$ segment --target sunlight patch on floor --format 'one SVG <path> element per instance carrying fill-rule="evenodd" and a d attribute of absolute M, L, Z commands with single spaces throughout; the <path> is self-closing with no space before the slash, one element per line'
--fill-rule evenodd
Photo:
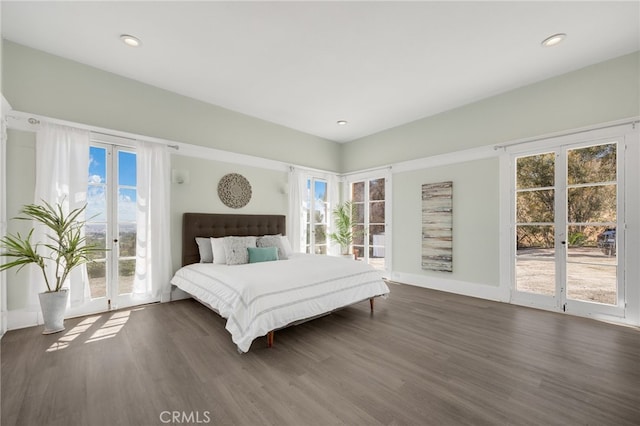
<path fill-rule="evenodd" d="M 64 349 L 69 346 L 69 344 L 81 334 L 89 329 L 101 316 L 99 315 L 86 318 L 79 323 L 61 337 L 47 349 L 47 352 L 51 352 L 59 350 Z"/>
<path fill-rule="evenodd" d="M 114 337 L 120 332 L 129 319 L 132 310 L 114 312 L 106 322 L 95 331 L 91 335 L 84 343 L 89 343 Z M 103 315 L 95 315 L 84 319 L 79 323 L 63 335 L 45 351 L 52 352 L 64 349 L 70 346 L 71 343 L 84 333 L 87 333 Z"/>
<path fill-rule="evenodd" d="M 93 342 L 110 338 L 115 337 L 118 333 L 122 329 L 129 319 L 131 311 L 121 311 L 113 314 L 110 319 L 106 321 L 104 325 L 102 326 L 96 331 L 93 334 L 86 342 L 87 343 Z"/>

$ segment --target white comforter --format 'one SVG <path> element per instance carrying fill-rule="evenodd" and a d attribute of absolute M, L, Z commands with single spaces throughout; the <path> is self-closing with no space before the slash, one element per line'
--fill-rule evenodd
<path fill-rule="evenodd" d="M 231 333 L 233 341 L 241 352 L 247 352 L 254 339 L 296 321 L 317 316 L 372 297 L 389 293 L 389 289 L 382 279 L 381 273 L 365 263 L 348 259 L 319 255 L 295 254 L 287 260 L 230 266 L 198 263 L 186 266 L 177 271 L 171 283 L 213 307 L 227 320 L 226 329 Z"/>

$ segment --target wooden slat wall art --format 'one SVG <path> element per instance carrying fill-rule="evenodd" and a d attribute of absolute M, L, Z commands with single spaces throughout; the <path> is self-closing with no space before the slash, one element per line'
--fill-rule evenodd
<path fill-rule="evenodd" d="M 453 181 L 444 182 L 422 185 L 422 269 L 438 271 L 452 272 L 452 226 L 453 222 L 452 197 Z"/>

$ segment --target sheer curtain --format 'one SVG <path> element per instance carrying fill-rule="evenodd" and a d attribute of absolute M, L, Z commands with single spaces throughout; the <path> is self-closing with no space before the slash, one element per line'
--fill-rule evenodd
<path fill-rule="evenodd" d="M 306 244 L 306 225 L 304 205 L 306 198 L 306 184 L 307 176 L 301 170 L 291 166 L 288 178 L 289 182 L 289 217 L 287 227 L 287 233 L 294 252 L 304 252 Z"/>
<path fill-rule="evenodd" d="M 88 168 L 89 162 L 89 131 L 45 122 L 41 126 L 36 136 L 36 179 L 34 203 L 39 204 L 45 201 L 52 205 L 62 204 L 65 214 L 76 208 L 83 207 L 87 201 Z M 90 292 L 86 265 L 81 265 L 73 270 L 65 286 L 69 289 L 71 306 L 78 306 L 90 297 Z M 27 306 L 32 309 L 39 310 L 38 293 L 47 290 L 40 270 L 33 267 L 30 270 L 30 290 L 28 294 Z M 33 240 L 43 242 L 48 240 L 46 228 L 38 226 L 34 229 Z M 84 214 L 77 218 L 84 221 Z"/>
<path fill-rule="evenodd" d="M 165 146 L 153 143 L 139 142 L 136 149 L 137 163 L 137 225 L 136 270 L 133 289 L 133 296 L 139 298 L 160 297 L 162 301 L 168 301 L 170 297 L 171 259 L 170 247 L 170 206 L 169 187 L 170 165 L 169 154 Z"/>
<path fill-rule="evenodd" d="M 329 209 L 328 207 L 329 214 L 327 236 L 331 233 L 335 232 L 335 219 L 333 216 L 333 211 L 340 202 L 341 201 L 339 179 L 337 175 L 332 174 L 327 177 Z M 340 245 L 335 243 L 328 236 L 328 254 L 333 255 L 341 255 L 341 249 Z"/>

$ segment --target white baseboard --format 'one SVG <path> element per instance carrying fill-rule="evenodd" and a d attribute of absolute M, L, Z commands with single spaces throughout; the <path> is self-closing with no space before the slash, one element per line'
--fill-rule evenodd
<path fill-rule="evenodd" d="M 9 310 L 4 314 L 3 323 L 7 331 L 42 325 L 43 321 L 40 311 L 30 311 L 26 309 Z M 159 298 L 135 299 L 128 302 L 121 302 L 116 309 L 124 309 L 143 304 L 161 302 L 161 303 L 190 298 L 192 296 L 176 288 L 173 291 L 165 293 Z M 107 312 L 103 306 L 97 307 L 85 307 L 81 308 L 68 308 L 65 318 L 66 319 L 82 316 L 99 314 Z"/>
<path fill-rule="evenodd" d="M 401 283 L 415 286 L 458 294 L 473 297 L 495 301 L 504 302 L 509 303 L 509 290 L 505 290 L 500 287 L 438 277 L 413 274 L 401 272 L 391 272 L 391 280 Z"/>
<path fill-rule="evenodd" d="M 13 330 L 25 328 L 39 325 L 43 324 L 40 312 L 32 311 L 28 311 L 24 309 L 18 310 L 11 310 L 7 312 L 7 330 Z"/>
<path fill-rule="evenodd" d="M 8 312 L 4 311 L 0 313 L 1 317 L 1 323 L 2 325 L 0 329 L 0 338 L 6 333 L 7 329 L 8 320 L 7 313 Z"/>

